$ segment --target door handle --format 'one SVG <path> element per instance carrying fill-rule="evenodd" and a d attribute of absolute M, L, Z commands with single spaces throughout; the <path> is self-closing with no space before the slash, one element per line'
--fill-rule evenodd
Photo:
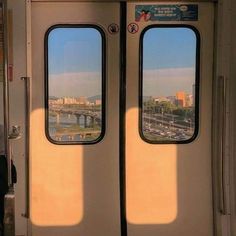
<path fill-rule="evenodd" d="M 220 159 L 219 168 L 220 176 L 219 174 L 220 200 L 220 210 L 221 214 L 226 215 L 230 214 L 228 208 L 228 202 L 227 195 L 228 197 L 227 180 L 228 170 L 227 166 L 228 166 L 226 158 L 226 106 L 226 77 L 224 76 L 219 76 L 219 82 L 220 102 L 220 131 L 219 135 L 220 139 Z"/>
<path fill-rule="evenodd" d="M 29 202 L 29 146 L 30 124 L 30 77 L 21 77 L 21 80 L 24 81 L 25 93 L 25 190 L 26 194 L 25 201 L 25 211 L 26 212 L 22 213 L 22 217 L 29 218 L 29 213 L 30 209 Z"/>

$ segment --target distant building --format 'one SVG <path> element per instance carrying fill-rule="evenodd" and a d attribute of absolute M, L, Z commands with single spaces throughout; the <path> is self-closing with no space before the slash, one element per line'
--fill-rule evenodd
<path fill-rule="evenodd" d="M 193 95 L 191 95 L 187 94 L 186 97 L 186 106 L 189 107 L 194 106 L 193 99 Z"/>
<path fill-rule="evenodd" d="M 82 96 L 80 98 L 79 96 L 76 100 L 77 104 L 83 105 L 88 103 L 88 101 L 86 97 Z"/>
<path fill-rule="evenodd" d="M 186 107 L 186 93 L 182 91 L 180 91 L 176 93 L 176 105 L 182 107 Z"/>
<path fill-rule="evenodd" d="M 192 90 L 193 100 L 193 104 L 195 104 L 195 96 L 196 92 L 195 94 L 196 87 L 194 83 L 192 86 Z"/>
<path fill-rule="evenodd" d="M 97 100 L 95 100 L 95 105 L 101 105 L 101 100 L 99 99 Z"/>
<path fill-rule="evenodd" d="M 170 102 L 170 100 L 166 97 L 158 97 L 153 99 L 155 100 L 153 101 L 158 102 Z"/>
<path fill-rule="evenodd" d="M 61 98 L 57 99 L 49 99 L 49 105 L 62 105 L 63 103 L 63 99 Z"/>
<path fill-rule="evenodd" d="M 68 97 L 64 97 L 63 100 L 63 104 L 76 104 L 76 99 L 74 98 Z"/>

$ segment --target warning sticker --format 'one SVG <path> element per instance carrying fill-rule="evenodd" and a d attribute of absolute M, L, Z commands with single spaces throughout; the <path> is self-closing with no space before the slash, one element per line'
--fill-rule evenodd
<path fill-rule="evenodd" d="M 111 34 L 117 34 L 119 31 L 119 26 L 117 24 L 113 23 L 109 25 L 108 28 L 108 32 Z"/>
<path fill-rule="evenodd" d="M 135 10 L 135 20 L 136 22 L 145 21 L 197 21 L 198 19 L 198 5 L 196 4 L 184 4 L 179 5 L 136 5 Z"/>
<path fill-rule="evenodd" d="M 130 23 L 127 28 L 128 28 L 129 33 L 134 34 L 138 32 L 139 30 L 139 26 L 135 23 Z"/>

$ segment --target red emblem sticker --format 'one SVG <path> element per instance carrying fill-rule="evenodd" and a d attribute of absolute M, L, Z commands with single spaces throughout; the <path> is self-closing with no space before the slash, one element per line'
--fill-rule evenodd
<path fill-rule="evenodd" d="M 139 31 L 139 27 L 138 24 L 134 23 L 130 23 L 127 28 L 129 32 L 129 33 L 134 34 L 138 32 Z"/>

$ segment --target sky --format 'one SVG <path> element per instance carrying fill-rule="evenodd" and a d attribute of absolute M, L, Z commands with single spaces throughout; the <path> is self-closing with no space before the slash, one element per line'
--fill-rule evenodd
<path fill-rule="evenodd" d="M 102 38 L 100 32 L 93 28 L 56 28 L 50 32 L 48 40 L 48 55 L 49 77 L 49 96 L 64 97 L 75 97 L 84 96 L 89 97 L 101 94 L 101 79 L 102 57 L 101 53 L 102 47 Z"/>
<path fill-rule="evenodd" d="M 191 29 L 185 28 L 151 28 L 144 34 L 143 43 L 143 96 L 166 96 L 175 95 L 177 91 L 185 91 L 186 93 L 193 94 L 192 89 L 194 83 L 195 85 L 195 71 L 196 49 L 196 35 Z"/>
<path fill-rule="evenodd" d="M 164 68 L 160 69 L 144 70 L 143 77 L 144 82 L 143 85 L 143 95 L 145 96 L 162 97 L 171 96 L 175 96 L 177 91 L 183 91 L 189 94 L 193 94 L 193 86 L 194 82 L 192 78 L 195 78 L 195 68 Z"/>
<path fill-rule="evenodd" d="M 70 73 L 77 72 L 97 72 L 101 70 L 101 52 L 102 40 L 101 35 L 97 29 L 91 28 L 56 28 L 50 32 L 48 41 L 49 57 L 49 68 L 50 74 Z"/>
<path fill-rule="evenodd" d="M 56 28 L 50 32 L 48 42 L 49 91 L 49 95 L 58 97 L 69 96 L 77 97 L 84 96 L 88 97 L 101 94 L 101 79 L 102 57 L 101 53 L 102 45 L 102 38 L 100 33 L 97 29 L 91 28 Z M 164 96 L 175 95 L 176 91 L 184 91 L 191 94 L 195 78 L 196 42 L 196 35 L 191 29 L 185 28 L 151 28 L 144 33 L 143 44 L 143 92 L 144 96 Z"/>

